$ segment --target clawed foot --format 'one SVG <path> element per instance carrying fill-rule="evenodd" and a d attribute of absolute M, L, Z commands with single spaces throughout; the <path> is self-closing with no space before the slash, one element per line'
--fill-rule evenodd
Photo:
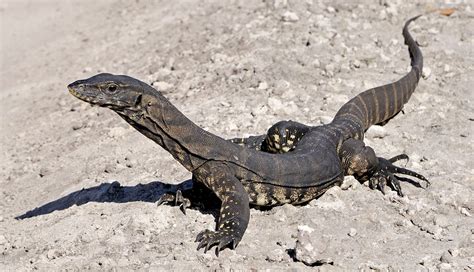
<path fill-rule="evenodd" d="M 223 249 L 228 246 L 232 249 L 235 249 L 238 243 L 236 239 L 231 234 L 224 231 L 213 231 L 206 229 L 197 235 L 195 242 L 199 242 L 197 250 L 204 248 L 204 254 L 215 245 L 217 245 L 216 250 L 216 254 L 218 257 L 219 252 Z"/>
<path fill-rule="evenodd" d="M 395 162 L 403 159 L 408 160 L 408 156 L 405 154 L 401 154 L 390 159 L 378 158 L 379 163 L 372 175 L 369 179 L 369 187 L 372 189 L 378 188 L 385 195 L 385 185 L 389 185 L 392 189 L 396 191 L 399 196 L 403 197 L 403 193 L 400 185 L 400 181 L 407 181 L 414 184 L 420 184 L 410 179 L 399 177 L 394 174 L 402 174 L 410 176 L 417 178 L 426 182 L 425 188 L 429 186 L 430 182 L 423 176 L 415 172 L 405 168 L 398 167 L 392 164 Z"/>
<path fill-rule="evenodd" d="M 174 203 L 175 206 L 179 206 L 181 211 L 185 214 L 186 214 L 186 209 L 190 207 L 192 205 L 191 204 L 190 200 L 184 197 L 183 196 L 181 190 L 177 190 L 175 194 L 171 193 L 167 193 L 163 194 L 157 202 L 158 206 L 164 203 Z"/>

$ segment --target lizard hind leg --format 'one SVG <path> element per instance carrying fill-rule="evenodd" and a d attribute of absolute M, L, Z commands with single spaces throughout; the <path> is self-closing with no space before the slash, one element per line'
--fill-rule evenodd
<path fill-rule="evenodd" d="M 280 121 L 273 125 L 268 129 L 267 134 L 262 144 L 261 150 L 270 153 L 286 153 L 292 151 L 296 147 L 298 143 L 305 134 L 309 131 L 311 127 L 294 121 L 289 120 L 287 121 Z"/>
<path fill-rule="evenodd" d="M 406 168 L 398 167 L 393 164 L 395 162 L 403 159 L 408 160 L 408 157 L 405 153 L 388 159 L 377 157 L 373 149 L 367 146 L 361 141 L 353 139 L 349 139 L 344 142 L 340 150 L 341 163 L 346 175 L 352 175 L 361 182 L 369 180 L 369 187 L 372 189 L 377 189 L 384 193 L 385 193 L 385 186 L 389 185 L 392 189 L 396 191 L 399 196 L 403 196 L 400 181 L 406 181 L 420 187 L 418 183 L 407 178 L 400 177 L 394 174 L 401 174 L 411 176 L 417 178 L 426 182 L 427 186 L 431 185 L 429 182 L 424 176 Z"/>

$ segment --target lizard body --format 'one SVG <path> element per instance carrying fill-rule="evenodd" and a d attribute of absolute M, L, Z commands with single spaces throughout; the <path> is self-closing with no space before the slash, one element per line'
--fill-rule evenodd
<path fill-rule="evenodd" d="M 387 121 L 400 111 L 415 89 L 422 71 L 422 55 L 417 45 L 410 35 L 407 28 L 409 23 L 417 17 L 408 20 L 403 29 L 404 40 L 408 46 L 412 62 L 412 70 L 397 82 L 363 92 L 341 107 L 331 124 L 313 127 L 290 121 L 282 121 L 271 127 L 266 135 L 226 140 L 202 129 L 187 118 L 160 93 L 148 85 L 136 79 L 122 75 L 100 74 L 85 80 L 78 80 L 68 86 L 70 93 L 83 101 L 112 109 L 137 130 L 164 148 L 193 175 L 194 181 L 212 190 L 222 202 L 216 231 L 206 230 L 197 235 L 198 249 L 204 247 L 206 251 L 213 246 L 217 245 L 217 252 L 228 245 L 235 248 L 242 238 L 249 221 L 249 205 L 270 206 L 287 203 L 298 204 L 306 202 L 320 195 L 330 187 L 341 183 L 345 175 L 353 175 L 361 181 L 369 180 L 372 187 L 377 187 L 383 191 L 385 183 L 393 186 L 401 196 L 401 189 L 394 173 L 408 174 L 426 180 L 423 176 L 406 169 L 393 166 L 392 162 L 405 157 L 398 156 L 389 160 L 376 157 L 374 151 L 363 143 L 364 132 L 370 125 Z M 166 196 L 165 201 L 173 200 L 173 197 Z"/>

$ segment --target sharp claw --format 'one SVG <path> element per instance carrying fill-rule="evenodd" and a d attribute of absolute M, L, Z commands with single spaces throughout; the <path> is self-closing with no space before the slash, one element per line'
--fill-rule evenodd
<path fill-rule="evenodd" d="M 229 243 L 228 239 L 224 239 L 226 240 L 221 240 L 217 246 L 217 250 L 219 251 L 223 249 L 224 249 L 230 242 L 231 244 L 234 239 L 231 239 L 231 240 Z"/>
<path fill-rule="evenodd" d="M 182 214 L 186 215 L 186 206 L 185 208 L 184 204 L 181 204 L 179 208 L 180 208 L 180 210 L 184 213 Z"/>
<path fill-rule="evenodd" d="M 206 243 L 205 240 L 201 240 L 197 247 L 197 250 L 199 250 L 204 247 Z M 206 250 L 205 251 L 206 253 Z"/>
<path fill-rule="evenodd" d="M 388 176 L 389 182 L 391 183 L 398 195 L 398 196 L 403 197 L 404 195 L 401 188 L 400 181 L 391 173 L 389 173 Z"/>
<path fill-rule="evenodd" d="M 175 206 L 178 206 L 179 202 L 182 202 L 183 200 L 183 198 L 181 190 L 178 189 L 176 192 L 175 197 Z"/>
<path fill-rule="evenodd" d="M 419 179 L 424 181 L 428 181 L 425 177 L 420 174 L 417 173 L 411 170 L 404 168 L 392 166 L 390 170 L 392 170 L 392 172 L 400 174 L 403 174 L 415 177 Z"/>
<path fill-rule="evenodd" d="M 369 179 L 369 188 L 373 190 L 373 188 L 374 190 L 376 185 L 375 181 L 375 178 L 373 177 Z"/>
<path fill-rule="evenodd" d="M 407 160 L 408 162 L 409 158 L 408 155 L 404 154 L 400 154 L 400 155 L 395 156 L 387 160 L 392 163 L 393 163 L 400 160 Z"/>
<path fill-rule="evenodd" d="M 378 184 L 378 188 L 382 193 L 383 195 L 387 194 L 385 192 L 385 184 L 382 182 Z"/>
<path fill-rule="evenodd" d="M 169 201 L 169 195 L 165 194 L 161 196 L 157 202 L 156 201 L 157 206 L 159 206 Z"/>
<path fill-rule="evenodd" d="M 203 239 L 205 231 L 201 232 L 196 236 L 195 242 L 201 242 Z"/>

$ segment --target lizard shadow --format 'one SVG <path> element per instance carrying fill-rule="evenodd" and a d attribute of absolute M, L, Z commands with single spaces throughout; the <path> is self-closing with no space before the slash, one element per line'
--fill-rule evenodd
<path fill-rule="evenodd" d="M 117 181 L 100 183 L 100 185 L 79 190 L 35 208 L 15 217 L 15 219 L 20 220 L 48 214 L 57 211 L 67 209 L 74 205 L 79 206 L 92 202 L 107 203 L 123 203 L 140 201 L 145 202 L 157 202 L 161 197 L 167 193 L 174 193 L 178 190 L 183 191 L 183 196 L 189 198 L 192 204 L 191 209 L 196 209 L 205 214 L 212 214 L 216 218 L 220 204 L 220 200 L 210 191 L 200 196 L 190 193 L 185 193 L 193 190 L 193 181 L 190 179 L 176 185 L 163 183 L 159 181 L 155 181 L 145 184 L 139 184 L 132 186 L 123 186 Z M 203 190 L 201 187 L 199 190 Z M 172 206 L 174 203 L 170 203 Z"/>

